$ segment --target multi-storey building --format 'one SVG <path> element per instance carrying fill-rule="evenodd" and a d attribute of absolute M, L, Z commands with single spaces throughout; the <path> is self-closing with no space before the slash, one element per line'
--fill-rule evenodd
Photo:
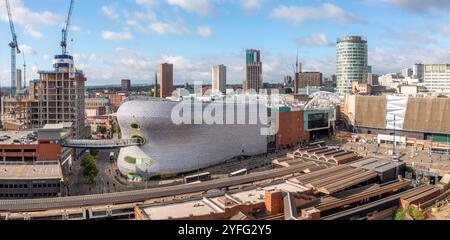
<path fill-rule="evenodd" d="M 122 81 L 121 79 L 121 83 L 122 91 L 129 92 L 131 91 L 131 80 L 127 79 L 123 79 Z"/>
<path fill-rule="evenodd" d="M 337 68 L 336 70 L 337 74 L 337 93 L 342 94 L 351 93 L 352 89 L 352 82 L 356 81 L 360 83 L 367 83 L 368 69 L 368 51 L 367 40 L 359 36 L 345 36 L 337 40 L 336 54 L 337 60 L 336 64 Z"/>
<path fill-rule="evenodd" d="M 47 124 L 44 128 L 40 129 L 35 132 L 27 131 L 8 131 L 0 132 L 0 191 L 0 199 L 42 198 L 49 197 L 55 197 L 63 195 L 63 172 L 69 172 L 72 164 L 72 160 L 74 156 L 74 150 L 70 148 L 66 148 L 61 145 L 62 140 L 73 137 L 72 130 L 72 123 L 61 123 L 59 124 Z"/>
<path fill-rule="evenodd" d="M 423 81 L 424 75 L 424 64 L 418 63 L 419 64 L 414 64 L 413 69 L 413 78 L 420 79 L 418 80 Z"/>
<path fill-rule="evenodd" d="M 424 79 L 424 84 L 428 91 L 435 92 L 450 92 L 450 64 L 425 64 L 424 66 L 425 70 Z"/>
<path fill-rule="evenodd" d="M 413 70 L 409 68 L 406 68 L 402 69 L 402 74 L 404 78 L 412 77 L 413 75 Z"/>
<path fill-rule="evenodd" d="M 160 72 L 161 77 L 160 92 L 160 97 L 163 98 L 171 97 L 172 96 L 173 88 L 173 64 L 172 64 L 165 63 L 161 64 L 160 68 L 161 74 Z"/>
<path fill-rule="evenodd" d="M 48 71 L 39 71 L 39 79 L 30 82 L 29 91 L 28 95 L 22 96 L 15 96 L 5 99 L 5 103 L 3 107 L 4 118 L 6 119 L 6 129 L 10 130 L 29 129 L 38 129 L 43 127 L 47 124 L 55 124 L 63 122 L 71 122 L 73 130 L 76 138 L 83 138 L 87 132 L 85 126 L 85 86 L 86 78 L 82 71 L 75 70 L 74 65 L 73 57 L 69 55 L 56 55 L 54 61 L 54 70 Z"/>
<path fill-rule="evenodd" d="M 104 114 L 110 114 L 110 110 L 111 106 L 110 99 L 106 97 L 100 97 L 96 98 L 86 98 L 85 101 L 85 109 L 99 109 L 101 111 L 100 109 L 104 109 Z M 86 110 L 86 113 L 88 117 L 89 115 Z"/>
<path fill-rule="evenodd" d="M 31 125 L 33 129 L 41 128 L 48 124 L 56 124 L 62 122 L 72 122 L 74 131 L 76 138 L 83 138 L 85 133 L 85 82 L 87 80 L 82 71 L 78 71 L 74 69 L 74 64 L 73 57 L 69 55 L 56 55 L 54 62 L 54 70 L 50 71 L 39 71 L 39 80 L 33 81 L 30 85 L 30 98 L 32 99 L 31 108 Z"/>
<path fill-rule="evenodd" d="M 258 93 L 262 86 L 262 63 L 260 57 L 260 50 L 250 49 L 246 51 L 246 77 L 243 86 L 243 90 L 246 92 L 252 90 L 256 91 Z"/>
<path fill-rule="evenodd" d="M 102 92 L 96 92 L 94 96 L 94 98 L 99 99 L 105 98 L 109 99 L 109 113 L 113 113 L 116 112 L 124 100 L 128 98 L 130 95 L 130 93 L 128 92 L 113 92 L 106 91 Z"/>
<path fill-rule="evenodd" d="M 226 93 L 226 66 L 224 65 L 216 65 L 218 66 L 214 66 L 212 70 L 212 92 L 215 93 Z"/>
<path fill-rule="evenodd" d="M 301 72 L 297 74 L 298 78 L 297 80 L 298 82 L 297 86 L 299 87 L 297 88 L 303 88 L 309 86 L 319 86 L 319 87 L 323 85 L 322 82 L 323 78 L 322 73 L 318 72 Z"/>

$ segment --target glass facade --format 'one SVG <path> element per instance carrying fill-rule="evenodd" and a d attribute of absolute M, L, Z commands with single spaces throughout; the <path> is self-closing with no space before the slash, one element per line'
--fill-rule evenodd
<path fill-rule="evenodd" d="M 367 40 L 361 37 L 357 36 L 346 36 L 341 38 L 337 40 L 336 55 L 337 59 L 336 63 L 337 83 L 337 93 L 340 94 L 352 93 L 352 82 L 356 81 L 360 83 L 367 83 L 368 71 L 369 70 L 368 63 L 368 51 Z"/>

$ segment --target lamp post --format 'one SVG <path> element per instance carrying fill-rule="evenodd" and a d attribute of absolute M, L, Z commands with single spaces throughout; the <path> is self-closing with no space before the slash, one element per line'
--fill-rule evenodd
<path fill-rule="evenodd" d="M 396 117 L 394 114 L 394 131 L 393 135 L 394 133 L 393 138 L 393 156 L 395 156 L 396 152 Z"/>
<path fill-rule="evenodd" d="M 450 146 L 449 145 L 449 134 L 447 133 L 446 141 L 447 153 L 447 160 L 450 160 L 449 155 Z"/>

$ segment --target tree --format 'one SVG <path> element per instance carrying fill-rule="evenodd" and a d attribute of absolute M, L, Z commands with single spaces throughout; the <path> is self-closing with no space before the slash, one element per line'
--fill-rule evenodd
<path fill-rule="evenodd" d="M 82 165 L 84 169 L 83 171 L 83 175 L 86 179 L 87 183 L 92 186 L 93 185 L 95 184 L 98 173 L 99 172 L 96 165 L 96 159 L 90 154 L 88 154 L 84 156 L 84 157 L 81 164 Z"/>
<path fill-rule="evenodd" d="M 417 208 L 410 206 L 408 208 L 404 209 L 405 208 L 400 208 L 396 211 L 394 219 L 397 220 L 405 220 L 406 215 L 409 215 L 412 219 L 417 220 L 424 220 L 425 218 L 425 216 L 422 211 Z"/>
<path fill-rule="evenodd" d="M 95 159 L 98 155 L 99 154 L 99 150 L 94 149 L 90 149 L 89 151 L 91 156 Z"/>
<path fill-rule="evenodd" d="M 106 127 L 101 125 L 97 125 L 97 127 L 96 131 L 99 133 L 106 134 L 107 130 L 107 128 Z"/>
<path fill-rule="evenodd" d="M 90 162 L 95 161 L 94 157 L 90 154 L 86 154 L 83 158 L 81 164 L 82 167 L 86 167 Z"/>

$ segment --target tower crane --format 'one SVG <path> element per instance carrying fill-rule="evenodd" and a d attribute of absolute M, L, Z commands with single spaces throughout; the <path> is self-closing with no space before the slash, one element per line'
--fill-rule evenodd
<path fill-rule="evenodd" d="M 16 54 L 20 54 L 21 52 L 18 45 L 17 36 L 15 32 L 14 24 L 11 11 L 9 0 L 5 0 L 5 3 L 7 10 L 10 26 L 10 28 L 12 36 L 12 40 L 9 44 L 9 45 L 11 49 L 11 96 L 14 96 L 16 92 L 17 73 L 16 62 Z"/>
<path fill-rule="evenodd" d="M 73 9 L 74 1 L 75 0 L 71 0 L 69 11 L 65 25 L 65 26 L 62 30 L 62 40 L 60 45 L 62 49 L 62 55 L 67 55 L 67 38 L 69 30 L 70 23 Z"/>

